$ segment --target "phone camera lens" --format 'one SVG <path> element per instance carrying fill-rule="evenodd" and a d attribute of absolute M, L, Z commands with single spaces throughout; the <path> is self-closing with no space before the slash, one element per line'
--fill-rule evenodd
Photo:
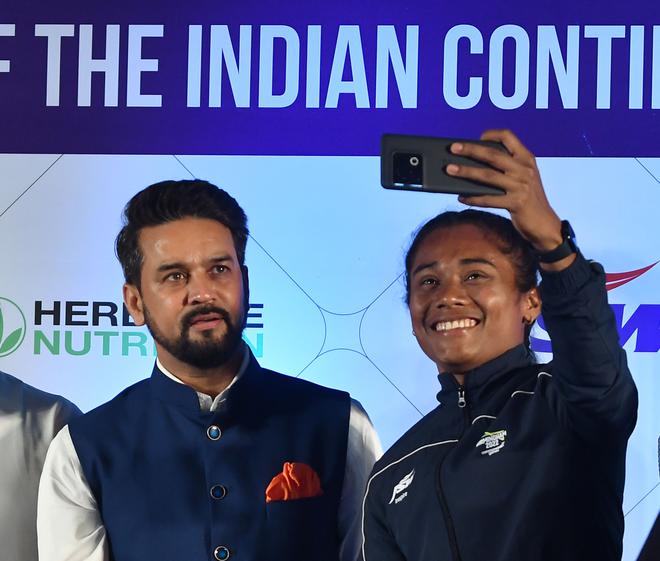
<path fill-rule="evenodd" d="M 414 167 L 418 166 L 420 162 L 419 158 L 416 156 L 411 156 L 409 160 L 410 165 Z"/>

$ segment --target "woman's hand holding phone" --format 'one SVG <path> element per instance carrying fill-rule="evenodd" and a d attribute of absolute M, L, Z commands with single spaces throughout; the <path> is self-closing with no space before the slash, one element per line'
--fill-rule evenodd
<path fill-rule="evenodd" d="M 497 141 L 505 146 L 508 152 L 493 149 L 487 146 L 467 142 L 453 143 L 450 148 L 452 153 L 481 161 L 489 166 L 480 168 L 450 164 L 446 171 L 450 175 L 476 181 L 497 187 L 504 191 L 504 195 L 496 196 L 485 195 L 476 197 L 461 195 L 458 199 L 463 203 L 471 206 L 487 208 L 500 208 L 508 210 L 515 228 L 540 252 L 548 252 L 562 243 L 561 221 L 550 205 L 544 190 L 535 157 L 510 130 L 488 130 L 482 134 L 481 140 Z"/>

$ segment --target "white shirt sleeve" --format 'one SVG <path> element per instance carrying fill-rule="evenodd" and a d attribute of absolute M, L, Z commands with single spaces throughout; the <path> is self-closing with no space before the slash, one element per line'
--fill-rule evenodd
<path fill-rule="evenodd" d="M 47 453 L 39 486 L 37 513 L 37 526 L 39 559 L 47 561 L 109 561 L 110 557 L 106 534 L 96 502 L 84 475 L 67 426 L 65 426 L 52 441 Z"/>
<path fill-rule="evenodd" d="M 340 540 L 339 561 L 356 561 L 361 559 L 361 520 L 362 502 L 367 481 L 374 464 L 382 455 L 382 447 L 377 434 L 366 412 L 359 402 L 352 398 L 350 412 L 346 462 L 344 482 L 340 499 L 338 517 L 338 525 Z"/>

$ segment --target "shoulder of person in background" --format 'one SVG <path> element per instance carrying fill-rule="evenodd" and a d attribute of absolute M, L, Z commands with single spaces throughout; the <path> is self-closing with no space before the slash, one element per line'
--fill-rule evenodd
<path fill-rule="evenodd" d="M 2 547 L 2 559 L 37 559 L 37 543 L 36 524 L 38 488 L 47 451 L 56 434 L 74 417 L 82 414 L 77 407 L 62 397 L 39 390 L 6 373 L 0 372 L 0 517 L 2 521 L 0 528 L 0 543 Z"/>
<path fill-rule="evenodd" d="M 34 387 L 9 374 L 0 371 L 0 423 L 15 418 L 21 421 L 14 426 L 21 427 L 24 432 L 32 432 L 34 442 L 41 442 L 47 445 L 62 427 L 68 423 L 71 418 L 83 414 L 73 403 L 61 396 L 49 393 Z"/>

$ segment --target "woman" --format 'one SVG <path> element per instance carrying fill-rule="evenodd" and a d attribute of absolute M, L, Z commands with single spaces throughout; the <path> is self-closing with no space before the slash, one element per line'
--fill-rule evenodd
<path fill-rule="evenodd" d="M 406 257 L 407 295 L 414 333 L 423 351 L 437 364 L 442 389 L 438 396 L 440 405 L 407 432 L 375 466 L 366 489 L 363 518 L 363 561 L 412 561 L 613 560 L 621 558 L 623 529 L 622 503 L 626 446 L 636 420 L 637 395 L 607 302 L 602 266 L 586 261 L 577 250 L 568 223 L 562 223 L 547 201 L 533 156 L 510 131 L 487 131 L 481 139 L 503 142 L 509 153 L 469 143 L 454 143 L 452 151 L 490 164 L 495 169 L 448 166 L 447 173 L 494 185 L 506 191 L 503 196 L 459 197 L 467 205 L 508 209 L 512 220 L 478 210 L 440 214 L 420 229 Z M 551 364 L 537 365 L 529 346 L 529 332 L 542 308 L 545 322 L 553 344 L 554 358 Z M 537 266 L 543 282 L 537 288 Z"/>

